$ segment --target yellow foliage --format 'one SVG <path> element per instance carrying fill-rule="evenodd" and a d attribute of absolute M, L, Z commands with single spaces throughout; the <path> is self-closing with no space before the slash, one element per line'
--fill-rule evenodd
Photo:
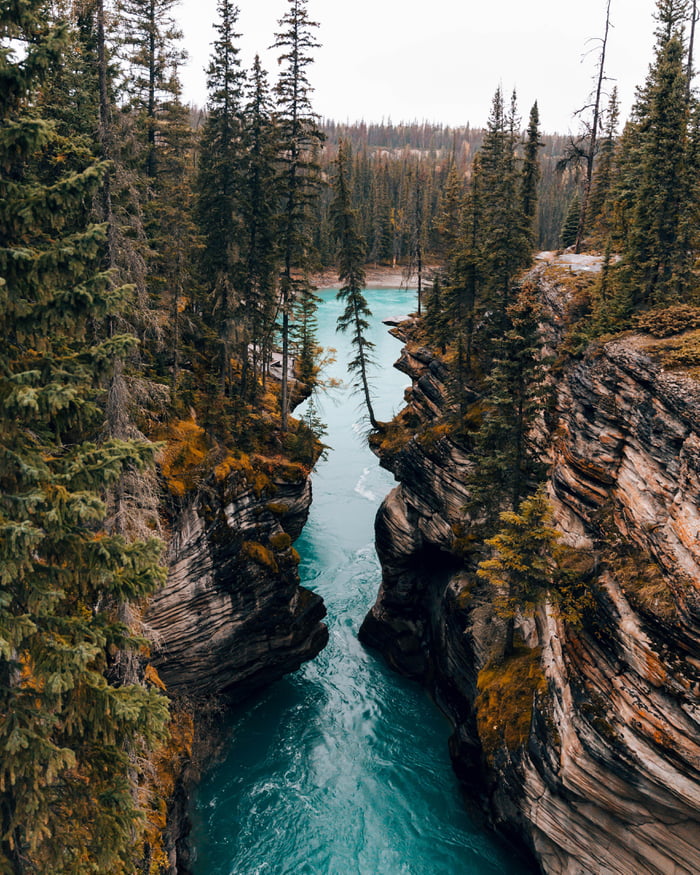
<path fill-rule="evenodd" d="M 148 663 L 145 669 L 144 676 L 145 681 L 151 684 L 164 692 L 167 690 L 165 683 L 163 682 L 154 666 L 150 663 Z"/>
<path fill-rule="evenodd" d="M 269 540 L 271 545 L 274 550 L 281 551 L 288 550 L 291 546 L 291 538 L 286 532 L 280 532 L 271 536 Z"/>
<path fill-rule="evenodd" d="M 207 456 L 208 448 L 204 429 L 196 424 L 194 417 L 187 420 L 177 420 L 170 424 L 165 435 L 166 445 L 161 458 L 161 471 L 171 493 L 180 496 L 195 487 L 201 473 L 201 467 Z"/>
<path fill-rule="evenodd" d="M 378 450 L 380 455 L 395 455 L 402 451 L 407 445 L 415 431 L 406 428 L 402 425 L 398 416 L 381 432 L 376 435 L 372 435 L 370 439 L 371 445 Z"/>
<path fill-rule="evenodd" d="M 307 468 L 300 462 L 290 462 L 288 458 L 280 455 L 268 456 L 257 454 L 252 458 L 256 469 L 265 474 L 268 478 L 271 486 L 273 479 L 278 479 L 292 483 L 297 483 L 306 478 L 309 472 Z"/>
<path fill-rule="evenodd" d="M 647 346 L 646 351 L 656 355 L 665 368 L 674 370 L 681 369 L 691 372 L 691 376 L 697 376 L 696 370 L 700 365 L 700 330 L 693 330 L 677 336 L 669 337 Z"/>
<path fill-rule="evenodd" d="M 418 439 L 421 444 L 425 447 L 430 447 L 437 443 L 442 439 L 451 435 L 454 430 L 454 426 L 446 421 L 429 427 L 422 433 Z"/>
<path fill-rule="evenodd" d="M 546 690 L 546 682 L 540 662 L 540 648 L 531 649 L 519 644 L 512 655 L 501 663 L 491 662 L 480 671 L 477 682 L 476 714 L 478 731 L 482 746 L 487 758 L 491 759 L 499 748 L 504 747 L 509 751 L 514 751 L 526 744 L 529 733 L 535 697 Z"/>
<path fill-rule="evenodd" d="M 140 791 L 142 805 L 146 811 L 146 823 L 143 836 L 144 842 L 150 849 L 149 875 L 159 875 L 168 870 L 169 863 L 163 840 L 163 832 L 167 823 L 168 805 L 173 796 L 185 762 L 191 757 L 194 737 L 194 722 L 192 714 L 184 708 L 173 712 L 168 728 L 169 734 L 167 742 L 155 753 L 147 779 Z"/>
<path fill-rule="evenodd" d="M 228 478 L 231 473 L 236 472 L 242 473 L 246 480 L 250 481 L 254 475 L 254 469 L 249 456 L 245 453 L 239 452 L 228 452 L 224 459 L 214 468 L 215 479 L 220 482 Z"/>
<path fill-rule="evenodd" d="M 265 491 L 271 487 L 271 481 L 269 477 L 262 472 L 258 471 L 253 476 L 251 485 L 257 497 L 260 497 Z"/>
<path fill-rule="evenodd" d="M 277 516 L 281 516 L 285 514 L 289 511 L 289 504 L 282 502 L 268 502 L 266 505 L 266 509 L 271 513 Z"/>
<path fill-rule="evenodd" d="M 463 425 L 466 430 L 472 432 L 477 431 L 482 427 L 484 416 L 488 408 L 487 402 L 480 400 L 468 406 L 464 416 Z"/>
<path fill-rule="evenodd" d="M 23 651 L 19 658 L 20 667 L 20 680 L 21 684 L 24 688 L 32 690 L 36 692 L 42 692 L 45 687 L 45 682 L 43 678 L 37 678 L 31 656 L 28 651 Z"/>
<path fill-rule="evenodd" d="M 244 541 L 242 545 L 242 554 L 263 567 L 268 568 L 274 572 L 278 572 L 279 568 L 273 553 L 261 543 L 254 541 Z"/>

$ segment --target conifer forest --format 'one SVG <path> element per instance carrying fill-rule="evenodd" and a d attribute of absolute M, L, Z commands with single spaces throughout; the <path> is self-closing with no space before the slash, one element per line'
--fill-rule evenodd
<path fill-rule="evenodd" d="M 241 62 L 238 7 L 232 0 L 218 0 L 205 107 L 183 103 L 181 70 L 185 57 L 173 0 L 0 0 L 0 815 L 0 873 L 11 875 L 161 875 L 177 871 L 168 831 L 181 778 L 197 746 L 199 716 L 225 707 L 174 693 L 156 666 L 158 646 L 147 612 L 175 564 L 173 532 L 195 499 L 215 520 L 226 515 L 215 503 L 231 482 L 244 484 L 272 516 L 286 513 L 272 486 L 280 476 L 305 481 L 326 452 L 325 424 L 313 400 L 330 387 L 323 368 L 336 354 L 318 339 L 319 286 L 334 285 L 343 309 L 336 326 L 352 344 L 347 380 L 358 392 L 369 446 L 382 458 L 395 458 L 411 440 L 431 445 L 447 439 L 474 462 L 464 476 L 463 525 L 452 525 L 452 558 L 476 585 L 497 591 L 495 612 L 505 631 L 492 671 L 523 655 L 522 616 L 534 616 L 545 597 L 575 636 L 597 626 L 593 575 L 554 523 L 542 433 L 557 433 L 552 388 L 566 368 L 616 338 L 643 331 L 657 338 L 665 366 L 697 379 L 700 349 L 700 101 L 694 85 L 695 0 L 657 0 L 648 73 L 625 120 L 606 63 L 606 43 L 616 0 L 603 3 L 591 95 L 572 95 L 576 134 L 547 132 L 537 109 L 495 83 L 490 113 L 478 126 L 321 119 L 315 110 L 311 71 L 323 34 L 302 0 L 286 0 L 276 32 L 268 34 L 278 60 L 275 71 Z M 381 271 L 400 273 L 404 287 L 417 290 L 415 312 L 401 336 L 412 350 L 427 350 L 444 371 L 445 395 L 428 427 L 413 420 L 409 410 L 384 423 L 374 406 L 367 278 Z M 584 277 L 560 268 L 567 304 L 562 342 L 543 340 L 543 294 L 531 271 L 539 252 L 596 258 L 599 269 Z M 289 536 L 276 534 L 270 546 L 240 535 L 234 549 L 264 576 L 300 562 Z M 489 731 L 474 717 L 489 762 Z"/>

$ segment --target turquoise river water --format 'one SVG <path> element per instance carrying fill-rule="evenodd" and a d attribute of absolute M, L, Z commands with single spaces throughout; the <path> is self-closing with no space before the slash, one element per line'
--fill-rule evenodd
<path fill-rule="evenodd" d="M 301 581 L 323 596 L 328 609 L 329 645 L 316 659 L 255 697 L 230 718 L 230 752 L 204 775 L 190 808 L 195 875 L 458 875 L 513 875 L 524 872 L 517 859 L 468 816 L 447 752 L 448 724 L 421 688 L 390 671 L 378 655 L 363 648 L 356 638 L 359 625 L 376 597 L 381 575 L 373 544 L 373 523 L 377 507 L 395 483 L 367 448 L 360 399 L 345 388 L 321 398 L 321 414 L 329 429 L 325 441 L 333 448 L 313 476 L 314 499 L 308 523 L 296 546 L 302 556 Z M 374 379 L 377 418 L 386 420 L 400 406 L 407 377 L 391 367 L 401 348 L 380 322 L 415 308 L 414 292 L 368 289 L 367 298 L 374 315 L 372 333 L 378 363 Z M 337 359 L 325 375 L 346 379 L 347 341 L 334 330 L 340 308 L 331 290 L 320 293 L 319 332 L 321 344 L 337 347 Z"/>

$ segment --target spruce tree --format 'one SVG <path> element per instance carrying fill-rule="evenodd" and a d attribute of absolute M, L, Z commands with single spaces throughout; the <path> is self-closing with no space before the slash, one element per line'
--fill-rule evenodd
<path fill-rule="evenodd" d="M 480 561 L 476 574 L 501 592 L 496 601 L 497 608 L 507 621 L 503 658 L 507 658 L 512 654 L 514 645 L 514 620 L 518 613 L 531 614 L 537 605 L 550 591 L 563 587 L 567 576 L 562 566 L 567 549 L 560 544 L 560 534 L 553 526 L 552 513 L 543 488 L 539 488 L 532 496 L 522 501 L 517 508 L 500 514 L 500 531 L 485 543 L 494 550 L 492 557 Z"/>
<path fill-rule="evenodd" d="M 336 298 L 345 302 L 345 311 L 338 317 L 337 330 L 344 332 L 351 330 L 351 341 L 356 353 L 348 364 L 349 371 L 358 373 L 357 388 L 362 392 L 372 428 L 377 429 L 381 426 L 376 420 L 371 399 L 368 370 L 372 363 L 371 354 L 374 344 L 365 337 L 369 327 L 368 318 L 372 315 L 363 292 L 365 285 L 365 247 L 357 229 L 358 219 L 356 211 L 352 208 L 348 176 L 351 157 L 346 143 L 341 141 L 336 162 L 336 174 L 334 182 L 335 197 L 331 207 L 338 250 L 338 274 L 341 286 Z"/>
<path fill-rule="evenodd" d="M 541 141 L 540 137 L 538 105 L 536 101 L 531 109 L 525 141 L 521 188 L 522 194 L 522 208 L 525 219 L 529 222 L 533 243 L 536 235 L 535 222 L 537 211 L 537 195 L 541 172 L 539 158 L 539 151 L 544 145 Z"/>
<path fill-rule="evenodd" d="M 189 108 L 182 104 L 178 85 L 177 93 L 163 105 L 160 122 L 159 157 L 156 176 L 152 184 L 152 197 L 146 206 L 147 228 L 153 255 L 150 260 L 149 288 L 156 297 L 160 308 L 168 310 L 166 348 L 171 390 L 171 403 L 176 402 L 180 386 L 187 313 L 191 308 L 193 284 L 192 269 L 198 238 L 194 215 L 193 171 L 192 160 L 194 141 Z"/>
<path fill-rule="evenodd" d="M 509 303 L 512 284 L 516 273 L 528 264 L 532 254 L 532 243 L 528 230 L 528 220 L 524 214 L 515 149 L 519 135 L 514 93 L 507 110 L 500 87 L 495 93 L 480 156 L 480 185 L 485 194 L 480 225 L 482 242 L 484 289 L 491 309 L 502 316 Z"/>
<path fill-rule="evenodd" d="M 153 446 L 141 442 L 97 441 L 104 417 L 100 387 L 110 362 L 125 355 L 132 339 L 118 335 L 95 341 L 91 327 L 107 320 L 124 301 L 125 289 L 115 288 L 110 275 L 99 270 L 106 246 L 106 227 L 87 224 L 86 207 L 98 191 L 107 168 L 99 164 L 65 173 L 57 161 L 50 181 L 40 167 L 55 142 L 55 128 L 36 115 L 37 91 L 58 66 L 66 44 L 66 30 L 47 21 L 44 3 L 29 1 L 4 7 L 0 15 L 0 324 L 4 341 L 0 349 L 0 868 L 11 873 L 132 873 L 137 867 L 140 810 L 136 801 L 137 761 L 163 733 L 168 710 L 162 695 L 137 683 L 115 686 L 106 679 L 112 655 L 143 646 L 117 617 L 117 606 L 140 601 L 162 582 L 158 542 L 128 541 L 105 531 L 105 491 L 127 471 L 153 464 Z M 24 58 L 14 55 L 19 43 L 27 49 Z"/>
<path fill-rule="evenodd" d="M 474 453 L 477 464 L 469 483 L 471 498 L 470 507 L 484 513 L 487 528 L 493 525 L 504 505 L 513 510 L 542 477 L 543 469 L 532 435 L 536 419 L 543 412 L 546 390 L 539 332 L 539 304 L 535 287 L 529 280 L 521 286 L 506 312 L 506 321 L 502 334 L 493 341 L 493 363 L 484 385 L 483 419 L 474 438 Z"/>
<path fill-rule="evenodd" d="M 252 350 L 252 379 L 248 381 L 250 397 L 254 400 L 258 392 L 259 376 L 264 384 L 266 376 L 265 363 L 269 360 L 276 310 L 276 276 L 278 264 L 278 255 L 276 243 L 278 191 L 276 169 L 278 142 L 273 119 L 273 108 L 265 74 L 256 55 L 250 79 L 248 98 L 243 115 L 243 135 L 244 149 L 242 169 L 243 189 L 241 208 L 243 232 L 241 236 L 244 265 L 242 284 Z"/>
<path fill-rule="evenodd" d="M 575 194 L 570 203 L 560 234 L 560 243 L 563 248 L 568 248 L 575 245 L 578 234 L 581 210 L 579 195 Z"/>
<path fill-rule="evenodd" d="M 623 166 L 631 167 L 633 178 L 621 180 L 631 194 L 627 216 L 629 222 L 622 262 L 619 269 L 620 281 L 634 309 L 658 303 L 687 297 L 689 273 L 686 263 L 691 254 L 680 226 L 690 205 L 688 201 L 691 188 L 688 184 L 688 132 L 689 114 L 686 99 L 686 77 L 684 45 L 680 28 L 684 22 L 685 4 L 676 0 L 659 0 L 657 14 L 658 26 L 656 55 L 644 87 L 640 92 L 633 113 L 634 136 L 625 139 L 625 145 L 632 147 L 631 155 L 621 155 Z"/>
<path fill-rule="evenodd" d="M 319 46 L 312 33 L 318 25 L 309 19 L 306 0 L 289 0 L 288 12 L 279 22 L 280 31 L 276 35 L 274 47 L 281 50 L 279 60 L 281 71 L 275 90 L 277 101 L 276 115 L 280 139 L 281 170 L 279 180 L 282 204 L 279 220 L 280 252 L 282 271 L 280 280 L 282 324 L 282 360 L 281 427 L 286 432 L 289 407 L 288 377 L 290 353 L 290 321 L 294 316 L 294 308 L 298 301 L 301 308 L 299 316 L 302 321 L 313 318 L 315 295 L 308 277 L 313 261 L 313 212 L 320 183 L 317 150 L 324 139 L 311 104 L 311 88 L 308 78 L 308 68 L 313 60 L 311 51 Z M 304 344 L 298 351 L 302 360 L 309 360 L 314 342 L 311 333 L 302 326 L 300 336 Z"/>
<path fill-rule="evenodd" d="M 606 215 L 613 181 L 613 165 L 619 118 L 619 107 L 617 87 L 613 87 L 605 114 L 605 122 L 604 135 L 600 147 L 595 173 L 593 177 L 588 211 L 590 224 L 593 228 L 598 221 Z"/>
<path fill-rule="evenodd" d="M 219 16 L 210 64 L 207 69 L 208 113 L 202 136 L 199 161 L 197 215 L 203 240 L 202 277 L 208 297 L 205 307 L 207 320 L 218 337 L 219 348 L 218 352 L 221 392 L 229 396 L 233 391 L 232 355 L 237 352 L 245 361 L 247 341 L 244 327 L 242 283 L 241 278 L 242 196 L 243 184 L 242 157 L 244 75 L 241 69 L 236 30 L 239 9 L 229 0 L 219 0 L 217 8 Z"/>
<path fill-rule="evenodd" d="M 156 176 L 160 113 L 163 102 L 177 91 L 177 70 L 185 57 L 185 52 L 176 45 L 183 35 L 176 25 L 171 11 L 177 0 L 117 0 L 122 24 L 122 43 L 128 67 L 124 81 L 124 90 L 129 94 L 132 107 L 137 111 L 145 129 L 145 146 L 144 165 L 147 176 L 152 179 Z"/>

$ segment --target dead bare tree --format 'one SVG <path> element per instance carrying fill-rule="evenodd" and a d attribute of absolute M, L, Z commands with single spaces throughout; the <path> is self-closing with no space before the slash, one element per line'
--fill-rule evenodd
<path fill-rule="evenodd" d="M 692 0 L 691 13 L 691 20 L 688 50 L 687 71 L 686 75 L 687 79 L 687 88 L 686 97 L 688 105 L 690 106 L 692 81 L 694 74 L 694 69 L 693 60 L 696 25 L 698 21 L 697 0 Z"/>
<path fill-rule="evenodd" d="M 590 102 L 576 111 L 575 115 L 583 121 L 583 133 L 575 140 L 571 140 L 565 156 L 559 163 L 558 169 L 562 170 L 571 165 L 577 166 L 584 165 L 585 174 L 580 201 L 579 221 L 574 251 L 579 254 L 586 228 L 589 201 L 596 158 L 598 151 L 598 141 L 602 126 L 603 111 L 604 83 L 608 78 L 605 73 L 605 67 L 609 34 L 612 26 L 610 16 L 611 0 L 607 0 L 604 34 L 600 42 L 600 52 L 595 80 L 595 88 Z M 590 121 L 584 118 L 584 114 L 591 112 Z"/>

